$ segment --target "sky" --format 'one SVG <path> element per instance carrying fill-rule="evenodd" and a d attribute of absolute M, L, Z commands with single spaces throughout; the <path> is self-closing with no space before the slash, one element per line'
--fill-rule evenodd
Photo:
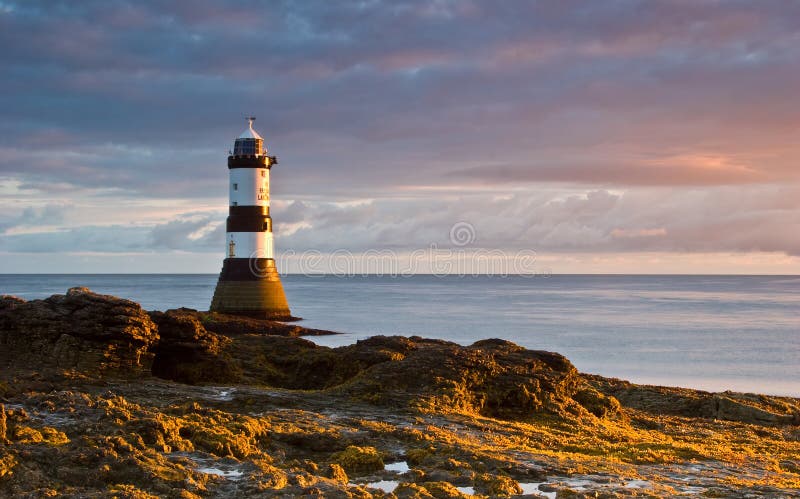
<path fill-rule="evenodd" d="M 387 252 L 407 260 L 421 252 L 491 253 L 505 260 L 535 254 L 533 271 L 545 273 L 800 273 L 800 2 L 695 0 L 651 1 L 306 1 L 302 2 L 105 0 L 73 2 L 0 0 L 0 272 L 218 272 L 224 255 L 227 208 L 227 153 L 251 114 L 270 151 L 281 161 L 272 171 L 272 211 L 281 271 L 302 271 L 306 256 L 352 255 L 357 268 L 367 252 Z"/>

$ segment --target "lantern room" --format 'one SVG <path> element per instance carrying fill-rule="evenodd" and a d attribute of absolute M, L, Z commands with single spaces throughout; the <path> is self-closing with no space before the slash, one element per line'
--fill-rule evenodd
<path fill-rule="evenodd" d="M 259 156 L 266 155 L 266 150 L 263 144 L 263 139 L 253 128 L 253 122 L 255 121 L 255 117 L 248 117 L 248 128 L 235 140 L 233 152 L 233 156 Z"/>

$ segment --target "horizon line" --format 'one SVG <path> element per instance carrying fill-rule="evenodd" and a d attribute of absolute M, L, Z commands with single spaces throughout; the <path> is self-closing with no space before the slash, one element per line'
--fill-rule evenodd
<path fill-rule="evenodd" d="M 518 273 L 498 274 L 481 273 L 477 274 L 463 274 L 455 273 L 443 274 L 421 273 L 405 274 L 367 273 L 340 274 L 332 273 L 280 273 L 281 276 L 328 277 L 384 277 L 401 278 L 419 276 L 446 277 L 514 277 L 547 278 L 557 276 L 631 276 L 654 277 L 664 276 L 701 277 L 800 277 L 800 274 L 780 274 L 765 273 L 757 274 L 735 273 L 594 273 L 556 273 L 552 272 L 547 274 L 522 274 Z M 178 276 L 182 275 L 193 276 L 205 275 L 210 276 L 220 274 L 216 272 L 96 272 L 76 273 L 48 272 L 20 273 L 0 272 L 0 276 L 68 276 L 89 275 L 93 276 L 114 275 L 167 275 Z"/>

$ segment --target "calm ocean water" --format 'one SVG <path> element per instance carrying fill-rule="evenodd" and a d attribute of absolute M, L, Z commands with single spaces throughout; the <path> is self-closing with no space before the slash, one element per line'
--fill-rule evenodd
<path fill-rule="evenodd" d="M 521 277 L 312 277 L 291 275 L 282 278 L 293 313 L 304 318 L 302 325 L 347 333 L 314 340 L 329 346 L 343 345 L 374 334 L 422 335 L 467 344 L 483 338 L 500 337 L 530 348 L 555 351 L 566 355 L 580 370 L 645 383 L 682 386 L 713 390 L 734 390 L 800 396 L 800 276 L 577 276 Z M 182 306 L 207 309 L 217 275 L 0 275 L 0 292 L 29 299 L 45 297 L 80 284 L 96 291 L 133 299 L 148 309 L 164 309 Z"/>

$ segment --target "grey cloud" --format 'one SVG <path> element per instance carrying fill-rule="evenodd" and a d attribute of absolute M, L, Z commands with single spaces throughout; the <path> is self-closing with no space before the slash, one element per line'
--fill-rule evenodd
<path fill-rule="evenodd" d="M 24 233 L 4 236 L 0 241 L 0 250 L 10 252 L 35 253 L 101 252 L 116 253 L 134 251 L 140 251 L 146 247 L 146 230 L 132 226 L 85 226 L 50 232 Z"/>
<path fill-rule="evenodd" d="M 4 219 L 0 219 L 0 233 L 7 231 L 14 228 L 27 228 L 41 226 L 54 226 L 63 223 L 65 211 L 70 210 L 70 205 L 61 203 L 49 203 L 39 208 L 29 206 L 25 207 L 22 212 Z"/>
<path fill-rule="evenodd" d="M 162 223 L 150 226 L 116 224 L 107 226 L 87 225 L 62 229 L 4 235 L 0 240 L 0 251 L 31 253 L 55 253 L 66 252 L 111 253 L 172 251 L 211 252 L 218 248 L 223 248 L 225 228 L 224 217 L 203 214 L 188 213 Z"/>
<path fill-rule="evenodd" d="M 276 243 L 279 250 L 332 252 L 340 249 L 359 252 L 371 249 L 405 251 L 428 248 L 432 245 L 442 248 L 453 247 L 449 237 L 451 227 L 458 222 L 466 222 L 474 226 L 476 238 L 470 247 L 507 250 L 530 249 L 543 253 L 582 252 L 615 253 L 638 252 L 739 252 L 768 251 L 800 256 L 800 192 L 794 187 L 765 186 L 754 191 L 738 186 L 710 189 L 642 189 L 617 193 L 599 190 L 576 193 L 522 193 L 494 198 L 480 194 L 449 196 L 438 199 L 382 199 L 346 204 L 306 201 L 277 204 L 272 211 L 276 224 Z M 224 214 L 186 213 L 153 226 L 85 226 L 51 232 L 25 233 L 6 235 L 0 240 L 0 251 L 29 252 L 103 252 L 107 253 L 177 251 L 224 254 Z"/>
<path fill-rule="evenodd" d="M 796 188 L 764 187 L 753 193 L 740 187 L 724 187 L 711 190 L 651 189 L 616 194 L 605 191 L 590 191 L 584 194 L 536 196 L 518 194 L 494 200 L 481 195 L 464 196 L 437 201 L 377 201 L 332 210 L 324 204 L 306 203 L 303 220 L 309 227 L 284 235 L 280 210 L 275 210 L 278 246 L 299 251 L 312 249 L 321 251 L 383 249 L 412 250 L 436 245 L 446 247 L 451 245 L 448 239 L 450 228 L 457 222 L 465 221 L 474 226 L 476 234 L 475 248 L 530 249 L 546 252 L 629 252 L 633 251 L 700 252 L 728 251 L 732 252 L 775 251 L 800 256 L 800 206 L 796 201 L 786 202 L 798 193 Z M 335 223 L 331 224 L 330 212 Z"/>
<path fill-rule="evenodd" d="M 225 228 L 224 223 L 216 217 L 205 215 L 188 215 L 157 225 L 150 230 L 150 247 L 172 249 L 200 251 L 215 247 L 221 248 L 224 240 Z M 217 245 L 216 239 L 221 239 Z"/>
<path fill-rule="evenodd" d="M 535 162 L 525 165 L 489 165 L 454 171 L 448 174 L 448 178 L 473 179 L 479 181 L 497 183 L 518 183 L 551 182 L 616 185 L 621 186 L 649 186 L 653 185 L 670 186 L 708 186 L 732 184 L 748 184 L 767 181 L 770 177 L 764 172 L 743 167 L 733 168 L 709 169 L 699 162 L 694 164 L 672 164 L 668 161 L 663 164 L 633 163 L 623 164 L 619 163 L 609 164 L 605 161 L 580 158 L 573 161 L 555 160 L 551 162 Z"/>
<path fill-rule="evenodd" d="M 12 8 L 0 13 L 0 174 L 69 203 L 93 196 L 99 199 L 223 200 L 227 190 L 226 152 L 248 113 L 258 114 L 257 126 L 281 161 L 273 173 L 274 213 L 282 248 L 410 248 L 431 243 L 446 244 L 449 227 L 458 220 L 471 221 L 478 231 L 478 244 L 505 248 L 532 247 L 546 251 L 779 251 L 798 254 L 796 192 L 800 154 L 796 146 L 800 102 L 793 93 L 800 83 L 800 4 L 787 2 L 562 1 L 520 2 L 337 2 L 95 1 L 5 1 Z M 81 227 L 53 233 L 4 235 L 0 246 L 21 251 L 215 251 L 223 241 L 222 216 L 189 214 L 154 226 Z M 55 213 L 6 216 L 0 227 L 41 225 Z M 552 196 L 549 189 L 591 194 Z"/>
<path fill-rule="evenodd" d="M 94 182 L 168 196 L 211 192 L 213 174 L 224 169 L 224 153 L 237 129 L 236 116 L 257 111 L 272 143 L 294 165 L 292 193 L 347 189 L 356 177 L 378 189 L 409 182 L 422 168 L 442 176 L 481 153 L 495 161 L 514 162 L 519 154 L 560 156 L 605 141 L 641 143 L 651 153 L 678 143 L 702 148 L 723 139 L 718 121 L 753 119 L 752 141 L 770 141 L 797 109 L 782 94 L 800 80 L 796 67 L 797 6 L 765 1 L 757 7 L 732 1 L 720 8 L 701 3 L 643 2 L 500 4 L 483 2 L 423 6 L 415 2 L 251 2 L 247 3 L 187 2 L 114 2 L 24 2 L 0 17 L 0 46 L 16 48 L 0 51 L 7 73 L 0 81 L 5 121 L 0 124 L 7 147 L 48 153 L 33 156 L 31 169 L 6 161 L 0 168 L 25 178 L 37 171 L 65 175 L 79 166 L 91 175 L 74 175 L 74 182 Z M 617 158 L 598 162 L 588 182 L 618 182 Z M 176 190 L 156 188 L 156 170 L 168 180 L 181 176 L 192 185 Z M 98 147 L 108 143 L 126 146 L 104 156 Z M 56 141 L 41 136 L 42 129 L 61 137 Z M 598 125 L 589 128 L 584 122 L 594 115 Z M 702 177 L 699 184 L 714 184 L 715 177 Z M 405 168 L 397 168 L 394 158 L 405 158 Z M 664 179 L 656 174 L 648 183 L 659 185 Z M 713 121 L 697 130 L 697 119 Z"/>

